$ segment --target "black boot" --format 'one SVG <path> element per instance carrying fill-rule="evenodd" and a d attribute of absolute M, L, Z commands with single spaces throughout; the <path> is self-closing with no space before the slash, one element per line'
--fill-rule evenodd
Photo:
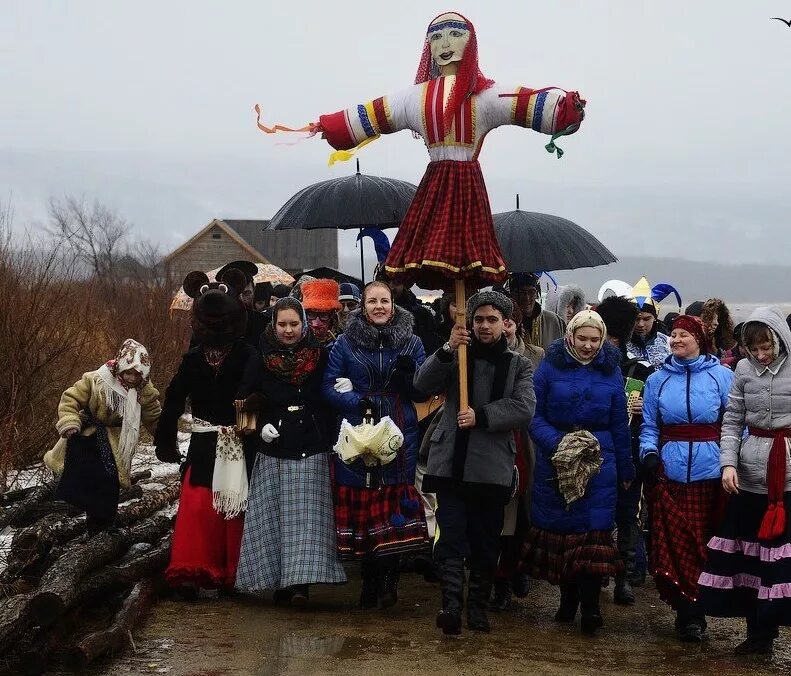
<path fill-rule="evenodd" d="M 306 584 L 292 586 L 291 589 L 290 606 L 303 609 L 307 606 L 309 599 L 309 586 Z"/>
<path fill-rule="evenodd" d="M 513 575 L 511 582 L 514 596 L 521 599 L 528 596 L 530 583 L 529 582 L 529 576 L 525 573 L 520 573 L 518 572 Z"/>
<path fill-rule="evenodd" d="M 779 637 L 778 627 L 774 626 L 769 626 L 761 622 L 754 616 L 747 616 L 747 638 L 735 648 L 735 654 L 740 656 L 757 655 L 772 655 L 774 648 L 774 639 Z"/>
<path fill-rule="evenodd" d="M 560 605 L 554 617 L 555 621 L 565 623 L 571 623 L 575 620 L 579 604 L 579 588 L 577 584 L 560 583 L 560 588 L 561 594 Z"/>
<path fill-rule="evenodd" d="M 360 607 L 364 609 L 369 609 L 377 607 L 377 563 L 373 560 L 366 559 L 361 562 L 361 577 L 362 581 L 361 586 L 360 603 Z"/>
<path fill-rule="evenodd" d="M 635 595 L 630 582 L 626 574 L 616 577 L 613 595 L 613 602 L 620 605 L 633 605 L 636 601 Z"/>
<path fill-rule="evenodd" d="M 467 625 L 469 629 L 486 633 L 490 632 L 490 625 L 486 612 L 491 591 L 493 576 L 473 567 L 470 572 L 468 583 L 467 604 Z"/>
<path fill-rule="evenodd" d="M 501 578 L 497 577 L 494 582 L 491 598 L 489 604 L 489 609 L 496 612 L 506 611 L 511 606 L 512 590 L 511 581 L 507 578 Z"/>
<path fill-rule="evenodd" d="M 582 632 L 590 635 L 595 635 L 598 629 L 603 626 L 603 619 L 600 609 L 600 600 L 602 585 L 602 576 L 587 575 L 580 580 L 579 589 L 581 612 L 581 628 Z"/>
<path fill-rule="evenodd" d="M 463 605 L 464 569 L 462 559 L 448 559 L 437 564 L 440 574 L 440 582 L 442 594 L 442 608 L 436 619 L 436 626 L 441 629 L 445 635 L 460 635 L 462 630 L 462 619 L 461 614 Z"/>
<path fill-rule="evenodd" d="M 389 608 L 395 605 L 398 599 L 398 586 L 400 578 L 399 563 L 399 556 L 388 556 L 379 560 L 376 582 L 377 608 L 382 609 Z"/>

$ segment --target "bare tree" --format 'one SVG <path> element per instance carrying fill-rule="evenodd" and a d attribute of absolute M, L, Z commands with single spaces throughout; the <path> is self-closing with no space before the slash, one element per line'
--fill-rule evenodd
<path fill-rule="evenodd" d="M 111 288 L 115 289 L 116 271 L 119 262 L 127 253 L 126 240 L 130 230 L 130 224 L 113 210 L 97 201 L 89 208 L 83 199 L 78 199 L 67 195 L 62 201 L 51 198 L 50 203 L 51 225 L 49 229 L 50 234 L 61 239 L 73 250 L 98 280 L 109 284 Z"/>

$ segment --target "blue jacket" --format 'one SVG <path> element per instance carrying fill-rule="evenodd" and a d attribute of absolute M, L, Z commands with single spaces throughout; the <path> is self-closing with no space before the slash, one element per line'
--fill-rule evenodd
<path fill-rule="evenodd" d="M 532 523 L 539 528 L 564 533 L 576 533 L 594 530 L 611 530 L 614 521 L 618 482 L 632 480 L 635 476 L 624 386 L 620 369 L 621 353 L 609 343 L 605 344 L 592 363 L 583 366 L 569 355 L 561 338 L 550 345 L 545 358 L 535 373 L 536 410 L 530 430 L 536 449 L 536 462 L 532 496 Z M 590 430 L 600 443 L 603 462 L 600 471 L 590 479 L 584 497 L 572 503 L 568 511 L 556 487 L 554 469 L 551 458 L 563 436 L 575 428 Z"/>
<path fill-rule="evenodd" d="M 709 424 L 721 421 L 727 401 L 733 375 L 731 370 L 720 364 L 719 360 L 710 355 L 702 355 L 688 363 L 678 360 L 672 356 L 668 357 L 662 368 L 647 379 L 644 391 L 643 416 L 640 438 L 640 456 L 643 460 L 647 454 L 660 452 L 661 424 Z M 720 444 L 714 441 L 696 442 L 669 441 L 661 449 L 660 455 L 665 474 L 669 480 L 685 483 L 720 478 Z"/>
<path fill-rule="evenodd" d="M 381 469 L 369 468 L 359 459 L 348 466 L 334 454 L 335 480 L 340 485 L 375 488 L 380 485 L 413 484 L 419 444 L 418 420 L 413 401 L 422 398 L 414 389 L 412 384 L 414 372 L 426 359 L 421 339 L 413 334 L 413 319 L 410 313 L 396 306 L 393 320 L 384 329 L 378 329 L 364 319 L 358 310 L 351 314 L 346 330 L 335 342 L 322 383 L 323 396 L 341 416 L 354 425 L 362 423 L 361 400 L 367 398 L 375 405 L 374 413 L 380 417 L 390 416 L 404 433 L 404 443 L 396 459 Z M 339 393 L 334 390 L 336 378 L 350 378 L 354 389 L 348 393 Z M 411 361 L 411 370 L 402 368 Z M 395 363 L 402 357 L 400 367 Z"/>

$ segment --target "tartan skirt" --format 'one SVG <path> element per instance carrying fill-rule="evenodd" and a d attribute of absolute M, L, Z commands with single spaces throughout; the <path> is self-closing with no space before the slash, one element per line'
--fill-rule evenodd
<path fill-rule="evenodd" d="M 166 581 L 172 586 L 189 585 L 209 588 L 230 587 L 234 583 L 238 563 L 244 520 L 242 515 L 228 521 L 214 510 L 212 490 L 206 487 L 190 485 L 190 466 L 183 477 L 178 510 L 173 533 L 170 563 L 165 572 Z"/>
<path fill-rule="evenodd" d="M 341 583 L 346 581 L 345 572 L 337 556 L 332 494 L 327 454 L 323 453 L 298 460 L 286 460 L 258 454 L 252 473 L 236 585 L 237 590 L 250 593 L 286 588 L 295 585 L 321 583 Z"/>
<path fill-rule="evenodd" d="M 706 544 L 713 533 L 722 513 L 726 496 L 718 479 L 700 481 L 687 484 L 672 481 L 661 478 L 651 491 L 651 546 L 649 562 L 649 570 L 653 576 L 660 598 L 676 610 L 687 603 L 698 601 L 698 582 L 706 557 Z"/>
<path fill-rule="evenodd" d="M 531 526 L 527 534 L 522 550 L 520 569 L 534 579 L 544 579 L 553 584 L 561 584 L 576 583 L 581 575 L 613 576 L 624 571 L 624 565 L 615 545 L 611 531 L 594 530 L 581 533 L 560 533 Z"/>
<path fill-rule="evenodd" d="M 424 549 L 429 542 L 424 512 L 420 497 L 414 486 L 405 484 L 389 485 L 373 488 L 354 487 L 336 484 L 334 489 L 335 499 L 335 514 L 338 554 L 342 560 L 355 560 L 365 558 L 386 556 Z"/>
<path fill-rule="evenodd" d="M 708 556 L 698 583 L 700 605 L 707 615 L 719 617 L 753 617 L 770 626 L 791 625 L 791 492 L 785 492 L 786 528 L 784 534 L 770 541 L 759 540 L 757 534 L 768 504 L 767 494 L 752 493 L 742 490 L 737 494 L 731 496 L 725 509 L 724 518 L 714 537 L 709 540 L 707 548 Z"/>
<path fill-rule="evenodd" d="M 403 281 L 406 286 L 416 284 L 425 289 L 449 288 L 455 278 L 472 278 L 478 286 L 502 283 L 507 277 L 505 264 L 494 230 L 490 204 L 479 163 L 475 161 L 442 160 L 430 163 L 399 229 L 385 263 L 386 272 L 390 277 Z"/>

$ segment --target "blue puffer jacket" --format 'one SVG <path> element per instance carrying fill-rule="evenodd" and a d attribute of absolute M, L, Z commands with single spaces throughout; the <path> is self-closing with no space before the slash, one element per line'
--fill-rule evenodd
<path fill-rule="evenodd" d="M 591 364 L 583 366 L 570 356 L 561 338 L 550 345 L 545 358 L 533 376 L 537 404 L 530 432 L 536 446 L 536 462 L 532 498 L 532 523 L 539 528 L 564 533 L 576 533 L 594 530 L 611 530 L 614 521 L 618 482 L 632 480 L 635 476 L 623 379 L 619 368 L 621 352 L 607 342 Z M 568 511 L 555 486 L 555 473 L 551 458 L 563 436 L 575 428 L 590 430 L 600 443 L 603 463 L 599 472 L 590 479 L 584 497 L 572 503 Z"/>
<path fill-rule="evenodd" d="M 640 455 L 643 460 L 648 453 L 658 453 L 662 424 L 709 424 L 721 422 L 734 373 L 711 355 L 701 355 L 687 363 L 672 356 L 668 357 L 662 368 L 647 379 L 644 391 L 643 416 L 640 438 Z M 720 478 L 720 444 L 714 441 L 696 442 L 669 441 L 661 449 L 661 459 L 665 474 L 669 480 L 684 483 Z"/>
<path fill-rule="evenodd" d="M 379 471 L 375 468 L 367 468 L 361 459 L 347 465 L 334 454 L 335 480 L 340 485 L 375 488 L 380 485 L 413 484 L 419 444 L 418 420 L 413 401 L 423 398 L 412 387 L 414 370 L 425 362 L 425 354 L 421 340 L 413 334 L 413 316 L 396 305 L 393 320 L 381 330 L 366 321 L 358 310 L 351 314 L 346 330 L 337 340 L 332 350 L 322 383 L 323 396 L 339 414 L 353 425 L 361 424 L 360 400 L 369 398 L 376 407 L 375 413 L 382 417 L 389 415 L 404 433 L 404 443 L 398 457 Z M 354 389 L 348 393 L 339 393 L 334 390 L 336 378 L 350 378 Z M 399 357 L 409 357 L 414 363 L 411 373 L 395 367 Z"/>

